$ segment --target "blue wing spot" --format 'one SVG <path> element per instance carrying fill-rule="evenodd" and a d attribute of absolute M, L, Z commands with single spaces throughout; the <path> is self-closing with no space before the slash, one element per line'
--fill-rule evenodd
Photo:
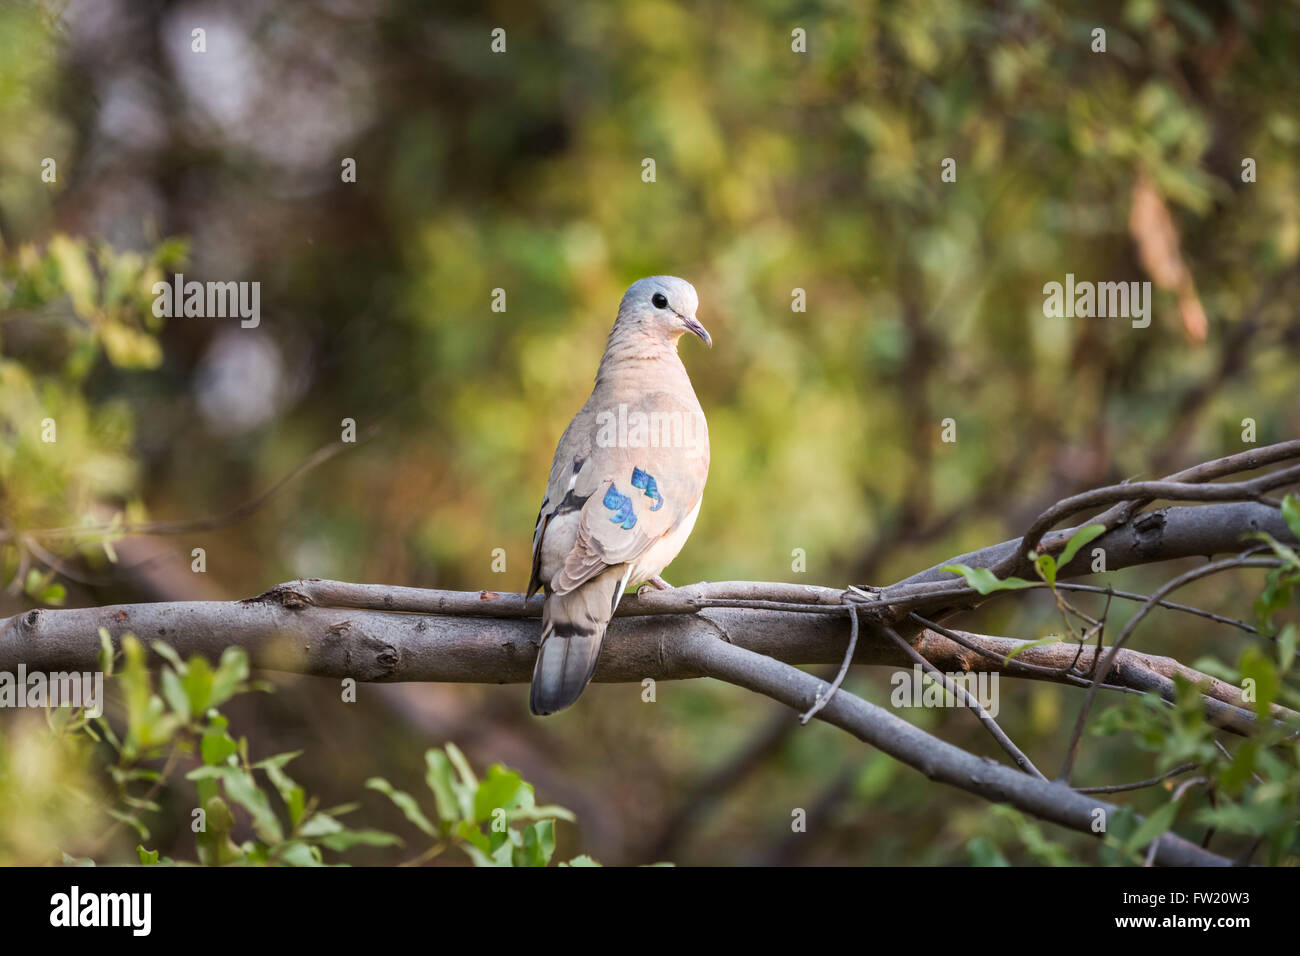
<path fill-rule="evenodd" d="M 630 497 L 620 493 L 612 483 L 603 498 L 604 507 L 616 513 L 609 519 L 613 523 L 620 524 L 624 530 L 631 530 L 637 522 L 637 517 L 633 512 L 633 503 Z"/>
<path fill-rule="evenodd" d="M 658 491 L 655 479 L 644 470 L 634 467 L 632 478 L 633 488 L 642 489 L 647 497 L 655 499 L 655 503 L 650 510 L 655 511 L 659 510 L 663 503 L 663 498 Z"/>

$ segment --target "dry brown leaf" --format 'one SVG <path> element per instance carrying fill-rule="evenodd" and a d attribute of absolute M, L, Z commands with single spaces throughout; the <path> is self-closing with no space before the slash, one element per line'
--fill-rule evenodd
<path fill-rule="evenodd" d="M 1178 232 L 1168 207 L 1156 186 L 1145 173 L 1139 173 L 1133 185 L 1129 230 L 1137 246 L 1140 263 L 1158 288 L 1176 290 L 1185 334 L 1194 342 L 1204 342 L 1208 332 L 1208 321 L 1196 290 L 1192 275 L 1181 255 Z"/>

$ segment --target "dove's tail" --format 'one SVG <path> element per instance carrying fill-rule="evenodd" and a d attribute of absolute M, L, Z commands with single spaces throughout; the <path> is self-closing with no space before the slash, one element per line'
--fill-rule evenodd
<path fill-rule="evenodd" d="M 578 699 L 594 674 L 606 628 L 622 596 L 628 571 L 623 565 L 609 569 L 569 593 L 548 595 L 544 605 L 542 642 L 536 662 L 530 691 L 530 710 L 536 716 L 548 715 L 569 707 Z"/>

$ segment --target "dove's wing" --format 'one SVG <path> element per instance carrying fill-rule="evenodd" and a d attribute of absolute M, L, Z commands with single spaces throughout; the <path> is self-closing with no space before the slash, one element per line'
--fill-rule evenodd
<path fill-rule="evenodd" d="M 583 409 L 562 438 L 534 538 L 534 557 L 530 593 L 546 583 L 559 594 L 570 592 L 610 567 L 625 564 L 636 567 L 655 547 L 693 518 L 702 497 L 709 461 L 706 427 L 693 393 L 666 390 L 646 393 L 601 410 Z M 636 569 L 642 578 L 657 574 L 663 566 Z"/>
<path fill-rule="evenodd" d="M 574 491 L 583 468 L 587 466 L 590 456 L 591 441 L 586 422 L 592 417 L 585 406 L 566 429 L 558 443 L 544 498 L 539 510 L 533 538 L 531 571 L 526 596 L 530 597 L 550 581 L 542 576 L 542 547 L 550 522 L 557 514 L 566 515 L 581 508 L 586 500 Z"/>

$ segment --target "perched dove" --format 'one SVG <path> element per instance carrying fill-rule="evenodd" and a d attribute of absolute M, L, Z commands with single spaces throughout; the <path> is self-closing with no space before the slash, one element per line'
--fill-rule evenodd
<path fill-rule="evenodd" d="M 560 438 L 534 533 L 529 596 L 544 588 L 542 639 L 531 685 L 530 708 L 535 715 L 548 715 L 573 705 L 593 676 L 606 628 L 629 582 L 668 586 L 658 575 L 677 556 L 696 523 L 709 465 L 708 427 L 676 346 L 681 335 L 689 330 L 711 347 L 711 337 L 695 316 L 699 297 L 691 284 L 673 276 L 653 276 L 634 283 L 624 295 L 598 369 L 592 394 Z"/>

